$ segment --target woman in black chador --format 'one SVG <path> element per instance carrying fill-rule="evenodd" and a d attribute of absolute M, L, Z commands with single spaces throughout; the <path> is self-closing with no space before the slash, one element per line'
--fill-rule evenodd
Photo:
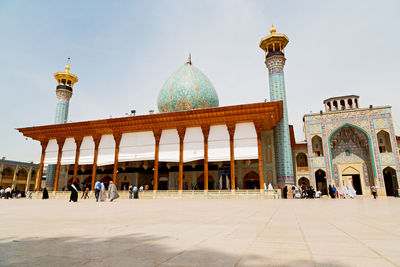
<path fill-rule="evenodd" d="M 282 191 L 283 194 L 283 198 L 286 199 L 287 199 L 287 197 L 288 189 L 286 185 L 283 189 L 283 193 Z"/>
<path fill-rule="evenodd" d="M 49 197 L 48 192 L 46 188 L 43 189 L 42 199 L 49 199 Z"/>
<path fill-rule="evenodd" d="M 70 201 L 71 203 L 71 201 L 76 202 L 78 201 L 78 186 L 76 182 L 75 182 L 71 184 L 70 189 L 71 193 L 69 202 Z"/>

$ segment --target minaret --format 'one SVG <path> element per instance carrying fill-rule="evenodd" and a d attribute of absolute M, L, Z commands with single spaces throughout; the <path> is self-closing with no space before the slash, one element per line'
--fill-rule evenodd
<path fill-rule="evenodd" d="M 73 91 L 73 87 L 76 82 L 78 82 L 78 77 L 68 72 L 70 69 L 69 64 L 70 58 L 68 58 L 67 66 L 66 64 L 65 68 L 65 72 L 58 72 L 54 74 L 54 77 L 57 81 L 56 93 L 57 97 L 57 103 L 55 119 L 55 124 L 67 123 L 68 115 L 69 101 L 72 96 Z"/>
<path fill-rule="evenodd" d="M 291 144 L 289 131 L 288 116 L 284 76 L 284 67 L 286 59 L 284 55 L 284 47 L 288 44 L 289 40 L 287 36 L 283 34 L 277 34 L 273 24 L 270 30 L 270 34 L 262 39 L 259 46 L 266 52 L 266 59 L 265 63 L 269 71 L 270 97 L 271 101 L 283 101 L 283 117 L 274 129 L 275 153 L 275 161 L 278 184 L 281 187 L 286 184 L 295 184 L 294 177 Z"/>
<path fill-rule="evenodd" d="M 57 81 L 56 93 L 57 97 L 57 101 L 55 119 L 54 123 L 59 124 L 66 123 L 68 118 L 69 101 L 72 96 L 73 92 L 73 85 L 78 81 L 78 77 L 70 73 L 69 72 L 70 68 L 69 63 L 71 58 L 68 58 L 67 64 L 65 67 L 65 72 L 58 72 L 54 74 L 54 77 Z M 54 185 L 55 176 L 56 170 L 56 165 L 53 164 L 48 166 L 47 171 L 46 184 L 46 188 L 52 190 Z"/>

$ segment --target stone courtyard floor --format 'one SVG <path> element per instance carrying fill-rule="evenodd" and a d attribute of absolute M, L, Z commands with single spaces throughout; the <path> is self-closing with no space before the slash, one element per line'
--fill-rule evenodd
<path fill-rule="evenodd" d="M 320 199 L 310 200 L 216 200 L 208 199 L 200 200 L 178 199 L 134 200 L 118 200 L 114 202 L 97 203 L 92 200 L 81 200 L 77 203 L 70 203 L 66 200 L 0 200 L 0 266 L 400 266 L 400 199 L 390 198 L 341 200 Z"/>

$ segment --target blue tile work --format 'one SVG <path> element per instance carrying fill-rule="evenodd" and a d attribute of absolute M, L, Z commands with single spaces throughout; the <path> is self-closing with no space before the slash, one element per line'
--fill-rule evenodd
<path fill-rule="evenodd" d="M 287 107 L 285 87 L 283 67 L 284 69 L 285 60 L 284 56 L 271 56 L 266 59 L 266 64 L 269 71 L 270 97 L 272 101 L 283 101 L 283 117 L 274 129 L 275 157 L 276 172 L 278 183 L 288 183 L 293 184 L 295 183 L 293 166 L 292 153 L 290 139 Z"/>
<path fill-rule="evenodd" d="M 310 158 L 312 158 L 312 152 L 311 139 L 313 136 L 312 125 L 320 123 L 322 124 L 323 142 L 328 142 L 328 136 L 346 123 L 357 127 L 365 131 L 365 134 L 370 137 L 370 143 L 371 157 L 373 158 L 372 167 L 372 175 L 364 174 L 365 180 L 365 184 L 369 186 L 369 175 L 372 178 L 376 177 L 379 182 L 379 187 L 384 187 L 384 183 L 382 169 L 387 166 L 391 166 L 392 168 L 396 168 L 397 173 L 400 173 L 400 158 L 398 153 L 391 153 L 391 160 L 387 156 L 382 159 L 383 155 L 379 151 L 377 139 L 376 135 L 379 130 L 385 130 L 389 132 L 392 144 L 396 144 L 395 134 L 394 132 L 390 108 L 375 108 L 373 109 L 361 110 L 350 113 L 344 113 L 340 112 L 336 113 L 328 113 L 321 116 L 319 114 L 310 116 L 306 115 L 304 116 L 308 150 Z M 336 183 L 335 169 L 334 165 L 329 158 L 326 162 L 327 167 L 327 176 L 328 180 L 334 178 Z M 310 172 L 312 179 L 312 184 L 315 184 L 314 172 L 317 170 L 311 164 Z M 333 173 L 329 174 L 328 173 L 331 167 Z M 398 175 L 398 181 L 400 184 L 400 175 Z M 329 155 L 331 153 L 325 153 L 325 155 Z"/>
<path fill-rule="evenodd" d="M 157 103 L 159 112 L 168 112 L 206 108 L 219 107 L 219 100 L 215 88 L 207 77 L 198 69 L 189 63 L 186 63 L 170 76 L 163 86 L 159 93 Z"/>
<path fill-rule="evenodd" d="M 55 124 L 67 123 L 68 115 L 69 103 L 58 102 L 56 108 L 55 120 Z"/>
<path fill-rule="evenodd" d="M 55 124 L 59 124 L 66 123 L 68 119 L 69 101 L 72 95 L 72 92 L 66 90 L 60 89 L 62 90 L 56 90 L 57 97 L 57 101 L 55 119 Z M 55 164 L 50 164 L 47 169 L 46 180 L 46 187 L 51 190 L 53 189 L 54 185 L 56 166 Z"/>

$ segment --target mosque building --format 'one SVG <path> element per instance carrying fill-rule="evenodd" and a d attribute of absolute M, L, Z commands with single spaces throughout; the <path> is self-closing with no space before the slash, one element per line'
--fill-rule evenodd
<path fill-rule="evenodd" d="M 293 127 L 289 125 L 284 76 L 285 55 L 284 50 L 289 41 L 286 35 L 277 33 L 273 26 L 269 35 L 261 40 L 260 47 L 265 53 L 265 62 L 269 74 L 270 102 L 266 102 L 220 107 L 217 92 L 209 79 L 192 64 L 191 58 L 168 78 L 158 94 L 157 105 L 160 113 L 71 123 L 67 123 L 68 106 L 77 77 L 69 72 L 70 68 L 68 63 L 64 71 L 54 75 L 57 81 L 56 93 L 58 98 L 55 124 L 17 129 L 25 136 L 41 142 L 42 152 L 37 178 L 42 177 L 44 165 L 49 165 L 46 186 L 56 191 L 73 182 L 93 187 L 97 179 L 107 184 L 112 180 L 120 190 L 126 188 L 131 184 L 147 186 L 149 190 L 217 190 L 258 189 L 263 192 L 266 185 L 272 184 L 274 188 L 296 185 L 313 186 L 324 193 L 329 185 L 339 186 L 352 184 L 359 194 L 370 195 L 370 185 L 375 185 L 381 195 L 393 195 L 398 186 L 399 158 L 399 141 L 395 136 L 390 106 L 380 107 L 359 108 L 359 96 L 338 97 L 325 100 L 325 112 L 304 115 L 305 143 L 295 143 Z M 38 191 L 41 183 L 36 182 Z"/>

